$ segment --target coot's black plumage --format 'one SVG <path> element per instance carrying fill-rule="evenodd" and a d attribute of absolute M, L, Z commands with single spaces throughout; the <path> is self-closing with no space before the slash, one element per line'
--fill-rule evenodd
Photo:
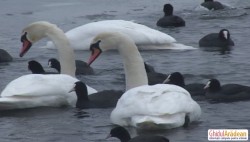
<path fill-rule="evenodd" d="M 76 65 L 76 75 L 93 75 L 94 73 L 93 67 L 92 69 L 89 65 L 88 66 L 86 62 L 79 60 L 77 60 L 75 61 Z M 50 67 L 56 69 L 60 74 L 61 68 L 60 63 L 57 59 L 53 58 L 52 58 L 48 60 L 48 63 Z"/>
<path fill-rule="evenodd" d="M 48 65 L 51 69 L 52 68 L 56 69 L 59 74 L 61 72 L 61 68 L 60 63 L 58 60 L 54 58 L 50 58 L 48 61 Z"/>
<path fill-rule="evenodd" d="M 165 4 L 163 9 L 164 15 L 164 16 L 157 21 L 157 26 L 165 28 L 168 27 L 180 27 L 185 26 L 185 22 L 181 17 L 174 15 L 173 16 L 173 11 L 174 9 L 172 5 L 170 4 Z"/>
<path fill-rule="evenodd" d="M 33 74 L 57 74 L 59 73 L 53 72 L 46 72 L 40 63 L 34 60 L 32 60 L 28 62 L 28 68 L 32 73 Z"/>
<path fill-rule="evenodd" d="M 204 88 L 205 90 L 206 88 L 206 95 L 205 93 L 206 98 L 212 101 L 217 102 L 230 102 L 239 101 L 250 100 L 250 87 L 238 84 L 226 84 L 221 86 L 219 80 L 215 79 L 210 79 L 207 84 Z"/>
<path fill-rule="evenodd" d="M 212 0 L 206 0 L 200 5 L 208 9 L 209 10 L 217 10 L 224 9 L 224 7 L 220 2 Z"/>
<path fill-rule="evenodd" d="M 144 63 L 145 69 L 147 73 L 155 73 L 155 71 L 154 67 L 153 67 L 145 62 Z"/>
<path fill-rule="evenodd" d="M 151 85 L 160 84 L 166 79 L 164 78 L 168 78 L 166 77 L 169 75 L 161 73 L 154 72 L 156 73 L 151 72 L 149 73 L 147 73 L 148 79 L 148 84 Z"/>
<path fill-rule="evenodd" d="M 91 108 L 108 108 L 115 107 L 117 103 L 117 102 L 124 92 L 122 91 L 112 90 L 108 90 L 102 91 L 89 95 L 88 94 L 86 84 L 81 81 L 79 81 L 75 83 L 75 85 L 70 92 L 75 91 L 77 96 L 76 108 L 84 109 Z"/>
<path fill-rule="evenodd" d="M 170 141 L 166 138 L 162 136 L 152 135 L 143 135 L 137 136 L 133 138 L 131 138 L 130 134 L 128 132 L 124 127 L 118 126 L 116 127 L 112 129 L 111 129 L 110 133 L 108 137 L 115 137 L 119 139 L 120 139 L 121 142 L 168 142 Z"/>
<path fill-rule="evenodd" d="M 155 71 L 154 67 L 144 62 L 145 68 L 147 74 L 148 80 L 148 84 L 151 85 L 160 84 L 166 79 L 168 75 L 166 74 L 160 73 Z M 123 77 L 124 78 L 125 78 L 124 74 Z"/>
<path fill-rule="evenodd" d="M 179 72 L 173 72 L 175 73 L 171 73 L 163 83 L 170 84 L 178 85 L 178 86 L 182 87 L 188 91 L 191 95 L 192 96 L 205 96 L 205 92 L 204 88 L 205 84 L 199 83 L 194 83 L 186 85 L 184 79 L 183 75 Z"/>
<path fill-rule="evenodd" d="M 219 33 L 212 33 L 205 36 L 199 40 L 199 46 L 202 47 L 229 47 L 234 46 L 234 43 L 232 39 L 230 38 L 230 34 L 229 30 L 225 29 L 221 29 Z"/>
<path fill-rule="evenodd" d="M 168 75 L 161 73 L 156 72 L 154 68 L 148 64 L 144 62 L 146 73 L 147 71 L 148 83 L 149 85 L 153 85 L 162 83 Z"/>
<path fill-rule="evenodd" d="M 5 62 L 9 62 L 13 60 L 12 56 L 6 51 L 4 49 L 0 49 L 0 63 Z"/>

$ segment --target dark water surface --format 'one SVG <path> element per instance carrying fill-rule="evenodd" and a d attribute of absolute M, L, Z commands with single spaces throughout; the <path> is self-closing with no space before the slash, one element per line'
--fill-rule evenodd
<path fill-rule="evenodd" d="M 175 38 L 181 43 L 193 46 L 198 48 L 198 40 L 203 36 L 208 33 L 216 32 L 223 28 L 229 29 L 231 33 L 231 37 L 234 41 L 236 45 L 233 50 L 228 52 L 216 51 L 209 51 L 201 49 L 186 51 L 167 50 L 163 51 L 142 51 L 141 53 L 145 61 L 154 66 L 157 72 L 170 73 L 175 71 L 179 71 L 190 76 L 186 82 L 206 83 L 209 78 L 218 78 L 222 84 L 229 83 L 235 83 L 249 85 L 250 79 L 250 47 L 249 49 L 250 41 L 250 15 L 250 1 L 246 0 L 220 0 L 236 8 L 219 12 L 214 12 L 198 11 L 194 10 L 203 0 L 181 0 L 169 1 L 174 5 L 176 14 L 182 16 L 186 22 L 186 27 L 167 29 L 160 28 L 155 25 L 156 21 L 163 15 L 162 10 L 165 1 L 159 0 L 87 0 L 73 0 L 69 1 L 63 0 L 45 0 L 41 1 L 23 0 L 0 0 L 0 48 L 7 50 L 14 58 L 13 62 L 0 64 L 0 88 L 1 90 L 12 80 L 22 75 L 31 73 L 27 70 L 27 61 L 34 59 L 46 66 L 48 58 L 57 57 L 57 52 L 53 50 L 40 49 L 39 47 L 45 45 L 47 40 L 43 40 L 36 43 L 25 57 L 19 59 L 18 54 L 21 46 L 20 39 L 21 30 L 29 23 L 40 20 L 45 20 L 56 24 L 65 31 L 89 22 L 110 19 L 117 19 L 132 20 L 167 33 Z M 71 108 L 38 108 L 34 109 L 29 109 L 0 112 L 0 142 L 68 142 L 85 142 L 92 141 L 99 142 L 112 141 L 117 142 L 117 139 L 104 140 L 112 127 L 113 127 L 109 120 L 109 115 L 112 109 L 92 109 L 81 111 Z M 223 129 L 224 128 L 250 129 L 250 115 L 249 111 L 250 101 L 243 102 L 212 104 L 205 101 L 199 101 L 203 112 L 201 120 L 193 124 L 188 129 L 179 128 L 171 130 L 156 132 L 139 132 L 132 128 L 129 128 L 130 133 L 134 136 L 138 134 L 153 133 L 163 135 L 167 137 L 173 142 L 179 142 L 184 141 L 193 142 L 207 141 L 207 130 L 213 128 Z M 86 76 L 79 76 L 79 78 L 98 90 L 111 89 L 124 89 L 123 70 L 121 60 L 116 52 L 111 52 L 103 53 L 93 65 L 97 73 L 96 75 Z M 85 60 L 89 57 L 90 51 L 76 51 L 76 55 L 77 59 Z"/>

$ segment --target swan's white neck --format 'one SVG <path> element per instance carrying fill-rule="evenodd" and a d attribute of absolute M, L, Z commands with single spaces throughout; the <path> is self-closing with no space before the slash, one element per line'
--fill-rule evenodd
<path fill-rule="evenodd" d="M 70 75 L 74 77 L 75 77 L 75 72 L 76 68 L 75 61 L 75 57 L 74 53 L 73 48 L 70 47 L 70 44 L 67 38 L 62 30 L 56 27 L 53 27 L 48 30 L 47 35 L 53 42 L 57 48 L 58 49 L 59 59 L 61 67 L 61 74 L 65 74 Z"/>
<path fill-rule="evenodd" d="M 147 75 L 145 69 L 144 62 L 138 50 L 138 49 L 134 43 L 134 42 L 125 40 L 122 45 L 121 43 L 118 48 L 119 53 L 122 55 L 123 59 L 125 73 L 126 81 L 126 90 L 128 90 L 132 88 L 144 85 L 148 85 L 148 80 Z"/>

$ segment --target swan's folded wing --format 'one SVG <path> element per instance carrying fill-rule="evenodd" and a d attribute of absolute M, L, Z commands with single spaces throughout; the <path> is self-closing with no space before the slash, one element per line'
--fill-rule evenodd
<path fill-rule="evenodd" d="M 51 107 L 56 107 L 69 105 L 68 101 L 63 97 L 57 96 L 43 96 L 39 97 L 35 96 L 36 97 L 24 96 L 13 96 L 11 97 L 1 97 L 0 100 L 0 110 L 20 109 L 25 108 L 42 107 L 42 106 Z"/>
<path fill-rule="evenodd" d="M 59 74 L 48 75 L 34 74 L 28 74 L 30 75 L 25 75 L 18 78 L 10 82 L 5 88 L 2 92 L 1 95 L 2 97 L 15 96 L 37 96 L 56 95 L 63 95 L 67 94 L 77 80 L 77 79 L 67 75 Z M 90 87 L 88 87 L 89 94 L 97 92 L 96 91 L 96 90 Z"/>
<path fill-rule="evenodd" d="M 148 85 L 135 88 L 128 91 L 124 94 L 122 96 L 120 100 L 118 101 L 117 108 L 129 110 L 130 109 L 134 110 L 135 112 L 148 114 L 155 115 L 161 115 L 167 113 L 171 114 L 180 112 L 181 111 L 186 112 L 184 111 L 189 111 L 189 107 L 192 103 L 193 101 L 188 92 L 184 89 L 178 86 L 174 85 L 157 84 L 157 85 L 152 86 L 148 86 Z M 137 109 L 132 109 L 135 108 Z"/>
<path fill-rule="evenodd" d="M 116 124 L 127 125 L 130 123 L 135 126 L 139 123 L 148 122 L 163 123 L 167 123 L 170 125 L 169 127 L 182 125 L 184 122 L 184 118 L 186 114 L 192 114 L 191 121 L 195 120 L 200 116 L 201 112 L 200 107 L 196 102 L 192 100 L 189 93 L 184 89 L 178 86 L 162 84 L 151 86 L 143 86 L 132 89 L 127 91 L 121 98 L 118 102 L 116 108 L 112 111 L 111 116 L 111 121 Z"/>

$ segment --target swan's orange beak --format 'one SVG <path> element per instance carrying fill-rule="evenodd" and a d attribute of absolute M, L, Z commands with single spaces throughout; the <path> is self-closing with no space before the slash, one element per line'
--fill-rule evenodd
<path fill-rule="evenodd" d="M 22 41 L 23 45 L 20 52 L 19 56 L 22 57 L 23 57 L 25 53 L 29 50 L 32 45 L 32 43 L 28 40 L 26 36 L 27 34 L 26 32 L 21 38 L 21 43 Z"/>
<path fill-rule="evenodd" d="M 90 57 L 88 61 L 88 65 L 90 66 L 97 58 L 101 53 L 102 51 L 97 44 L 92 44 L 90 48 L 90 49 L 92 52 Z"/>

